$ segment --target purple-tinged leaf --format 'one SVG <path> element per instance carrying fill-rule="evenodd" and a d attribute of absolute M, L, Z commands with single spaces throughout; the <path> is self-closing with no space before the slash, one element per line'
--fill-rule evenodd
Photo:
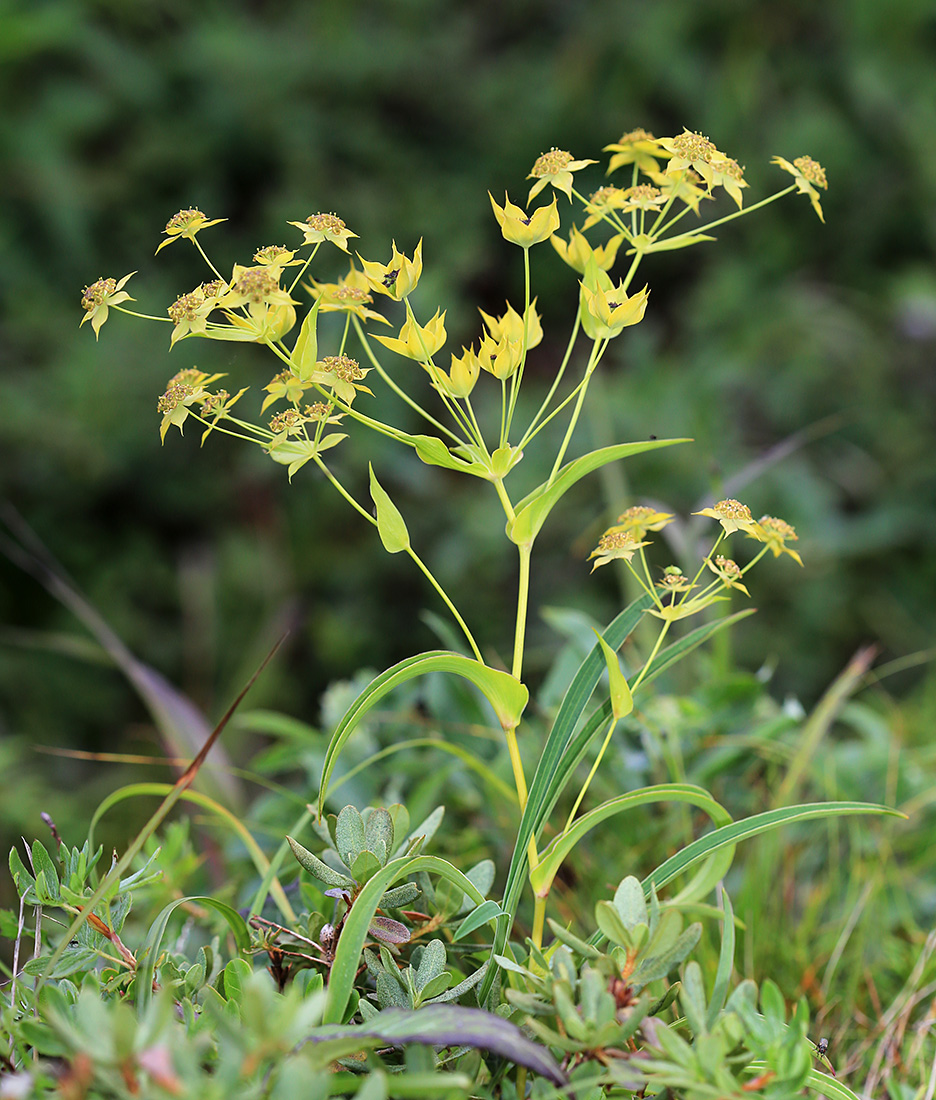
<path fill-rule="evenodd" d="M 380 916 L 375 916 L 370 923 L 369 930 L 371 936 L 380 941 L 391 943 L 405 943 L 410 941 L 410 932 L 405 925 L 388 917 Z"/>
<path fill-rule="evenodd" d="M 469 1046 L 489 1051 L 527 1068 L 559 1086 L 566 1084 L 566 1077 L 547 1049 L 527 1038 L 519 1028 L 509 1021 L 480 1009 L 444 1004 L 433 1004 L 417 1010 L 393 1008 L 383 1010 L 364 1026 L 320 1026 L 309 1037 L 310 1042 L 318 1042 L 359 1037 L 363 1040 L 374 1039 L 386 1045 L 402 1045 L 414 1043 L 436 1047 Z"/>

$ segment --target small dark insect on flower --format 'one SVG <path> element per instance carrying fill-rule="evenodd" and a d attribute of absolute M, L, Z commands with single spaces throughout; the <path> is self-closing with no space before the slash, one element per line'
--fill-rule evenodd
<path fill-rule="evenodd" d="M 820 1038 L 820 1040 L 815 1044 L 817 1052 L 820 1056 L 826 1055 L 829 1045 L 829 1040 L 826 1038 Z"/>

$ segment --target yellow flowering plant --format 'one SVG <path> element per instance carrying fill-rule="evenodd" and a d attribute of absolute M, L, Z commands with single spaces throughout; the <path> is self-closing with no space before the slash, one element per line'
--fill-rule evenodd
<path fill-rule="evenodd" d="M 774 516 L 755 520 L 748 506 L 728 498 L 698 512 L 721 528 L 697 565 L 654 565 L 648 556 L 677 518 L 650 505 L 631 504 L 601 536 L 591 556 L 592 571 L 616 561 L 631 574 L 640 595 L 604 632 L 580 671 L 543 744 L 524 745 L 522 724 L 530 694 L 524 675 L 533 549 L 538 534 L 565 493 L 587 475 L 613 462 L 689 440 L 654 439 L 614 444 L 568 459 L 592 380 L 615 340 L 652 310 L 649 287 L 635 281 L 644 256 L 713 240 L 710 230 L 796 191 L 806 194 L 821 218 L 816 186 L 826 187 L 821 167 L 809 158 L 776 161 L 795 183 L 746 207 L 743 170 L 704 136 L 690 131 L 663 139 L 641 129 L 627 132 L 610 146 L 609 174 L 625 169 L 624 186 L 601 186 L 588 195 L 576 190 L 576 176 L 597 162 L 555 148 L 535 161 L 527 208 L 489 198 L 502 236 L 523 249 L 523 295 L 499 317 L 480 312 L 484 331 L 459 356 L 449 348 L 442 305 L 430 315 L 417 294 L 424 266 L 421 239 L 409 257 L 394 244 L 387 264 L 358 255 L 338 282 L 318 281 L 309 271 L 323 245 L 349 254 L 349 240 L 360 240 L 335 213 L 288 222 L 301 233 L 301 243 L 264 248 L 225 281 L 204 251 L 196 234 L 220 223 L 194 210 L 182 211 L 169 222 L 162 248 L 183 236 L 194 243 L 214 278 L 168 308 L 171 348 L 196 338 L 259 343 L 276 361 L 276 375 L 264 385 L 260 413 L 280 407 L 265 423 L 241 415 L 243 395 L 212 388 L 221 376 L 186 368 L 174 376 L 158 401 L 161 437 L 194 419 L 206 429 L 257 445 L 292 475 L 311 462 L 392 553 L 406 553 L 431 585 L 461 631 L 465 652 L 446 650 L 415 655 L 379 676 L 363 691 L 335 730 L 324 761 L 316 809 L 323 816 L 335 763 L 359 721 L 392 687 L 418 676 L 441 670 L 464 677 L 487 698 L 503 734 L 521 816 L 502 900 L 484 913 L 496 921 L 490 967 L 481 986 L 481 1004 L 493 988 L 497 966 L 511 967 L 504 953 L 525 882 L 532 888 L 531 959 L 542 951 L 551 886 L 564 857 L 588 828 L 627 807 L 609 803 L 578 813 L 617 724 L 629 715 L 654 676 L 738 616 L 705 615 L 715 605 L 748 594 L 747 575 L 765 554 L 788 555 L 801 565 L 794 528 Z M 516 598 L 512 605 L 513 647 L 508 669 L 488 662 L 463 612 L 415 550 L 403 516 L 371 470 L 368 503 L 326 461 L 325 454 L 349 437 L 331 428 L 347 424 L 370 429 L 412 450 L 421 462 L 486 481 L 499 503 L 518 564 Z M 568 286 L 579 304 L 567 346 L 542 399 L 531 413 L 518 400 L 528 361 L 548 328 L 536 309 L 531 251 L 547 239 L 572 271 Z M 683 902 L 701 903 L 730 862 L 728 840 L 696 848 L 681 870 L 697 862 L 702 869 L 681 894 Z M 564 825 L 543 840 L 551 812 L 588 747 L 603 729 L 605 741 Z M 126 307 L 125 279 L 92 283 L 81 302 L 97 336 L 110 311 L 143 317 Z M 522 497 L 515 491 L 512 474 L 534 441 L 552 439 L 550 473 Z M 400 397 L 426 426 L 416 435 L 384 418 L 374 392 L 380 385 Z M 642 619 L 656 631 L 652 645 L 622 670 L 618 651 Z M 727 214 L 687 229 L 686 215 L 698 215 L 723 192 L 735 207 Z M 349 977 L 329 996 L 325 1023 L 340 1022 L 350 994 Z M 344 318 L 331 347 L 321 348 L 317 321 L 327 311 Z M 587 717 L 584 711 L 603 671 L 609 678 L 610 702 Z M 402 312 L 396 336 L 371 335 L 371 325 L 391 323 L 377 303 Z M 725 544 L 731 537 L 755 548 L 745 562 L 726 557 Z M 696 790 L 648 793 L 709 805 Z M 697 615 L 703 624 L 673 641 L 675 625 Z M 806 812 L 801 806 L 755 827 L 761 831 Z M 560 191 L 579 215 L 559 236 L 568 206 L 556 200 Z M 493 387 L 494 405 L 472 403 L 481 386 Z M 550 202 L 528 207 L 548 185 L 555 191 Z M 341 972 L 354 976 L 356 957 Z M 720 806 L 713 816 L 726 827 Z"/>

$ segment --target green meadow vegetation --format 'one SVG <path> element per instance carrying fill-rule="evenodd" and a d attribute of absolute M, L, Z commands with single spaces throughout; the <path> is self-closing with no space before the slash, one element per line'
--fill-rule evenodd
<path fill-rule="evenodd" d="M 485 28 L 452 5 L 441 27 L 424 4 L 370 12 L 382 51 L 341 6 L 202 9 L 184 29 L 169 4 L 12 11 L 9 87 L 38 78 L 32 104 L 1 124 L 11 152 L 4 247 L 12 255 L 2 430 L 2 835 L 11 857 L 0 895 L 0 1097 L 521 1097 L 930 1097 L 936 1080 L 934 899 L 928 855 L 934 793 L 931 724 L 932 351 L 936 338 L 931 152 L 911 136 L 928 118 L 927 13 L 906 2 L 885 25 L 858 0 L 815 14 L 785 3 L 759 39 L 740 33 L 723 5 L 621 6 L 641 33 L 628 84 L 611 62 L 627 37 L 588 4 L 573 25 L 558 6 L 542 22 L 565 35 L 552 53 L 518 1 Z M 324 110 L 297 43 L 308 42 L 323 82 L 342 58 L 360 77 Z M 816 35 L 838 46 L 824 78 L 794 64 Z M 703 51 L 722 66 L 693 113 Z M 586 81 L 606 74 L 601 104 L 572 110 Z M 871 168 L 884 117 L 891 122 L 887 175 Z M 650 93 L 644 79 L 670 49 L 671 81 Z"/>

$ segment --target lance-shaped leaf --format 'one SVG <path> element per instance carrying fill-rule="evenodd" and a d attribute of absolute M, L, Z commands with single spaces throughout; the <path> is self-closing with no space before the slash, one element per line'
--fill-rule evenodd
<path fill-rule="evenodd" d="M 287 841 L 300 865 L 318 880 L 333 888 L 353 888 L 355 884 L 352 879 L 334 870 L 301 845 L 291 837 L 287 836 Z"/>
<path fill-rule="evenodd" d="M 595 632 L 605 660 L 609 677 L 610 696 L 613 717 L 618 720 L 630 714 L 634 706 L 631 692 L 626 679 L 621 669 L 616 653 L 608 644 L 601 635 Z"/>
<path fill-rule="evenodd" d="M 426 464 L 438 466 L 484 478 L 489 478 L 489 471 L 488 467 L 479 462 L 466 462 L 452 454 L 443 441 L 437 437 L 425 435 L 407 435 L 400 432 L 400 438 L 414 447 L 418 457 Z"/>
<path fill-rule="evenodd" d="M 392 555 L 410 547 L 410 537 L 403 517 L 379 482 L 372 467 L 369 463 L 370 481 L 370 492 L 376 507 L 378 532 L 384 548 Z"/>
<path fill-rule="evenodd" d="M 317 359 L 317 322 L 319 310 L 324 297 L 320 296 L 309 311 L 304 319 L 291 356 L 291 365 L 293 370 L 302 381 L 308 381 L 314 371 Z"/>
<path fill-rule="evenodd" d="M 733 846 L 740 842 L 785 824 L 824 817 L 862 814 L 906 817 L 901 812 L 882 805 L 845 801 L 797 805 L 768 811 L 721 827 L 691 843 L 664 862 L 644 880 L 645 889 L 649 891 L 651 883 L 659 890 L 674 878 L 681 874 L 700 860 L 727 846 Z"/>
<path fill-rule="evenodd" d="M 553 507 L 567 491 L 587 474 L 609 463 L 625 457 L 684 442 L 691 442 L 690 438 L 669 439 L 620 444 L 599 449 L 565 464 L 553 480 L 545 482 L 535 489 L 516 506 L 514 519 L 508 522 L 506 532 L 511 541 L 522 546 L 532 544 Z"/>

